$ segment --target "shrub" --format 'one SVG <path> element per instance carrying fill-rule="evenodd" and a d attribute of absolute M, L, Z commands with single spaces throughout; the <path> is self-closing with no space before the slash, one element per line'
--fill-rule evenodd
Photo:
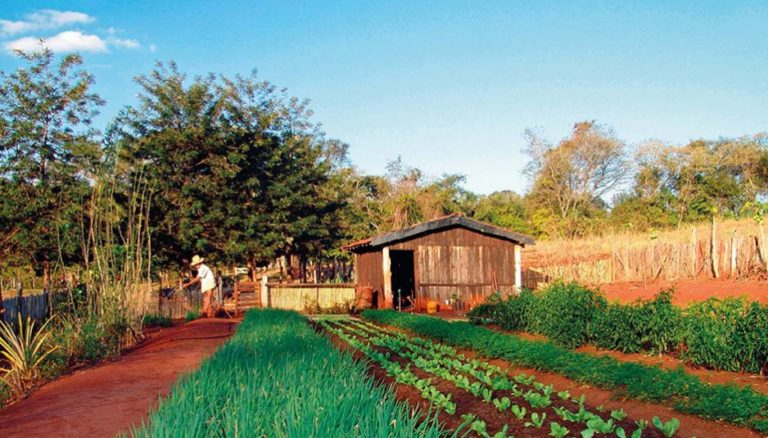
<path fill-rule="evenodd" d="M 200 318 L 201 314 L 199 309 L 194 309 L 196 310 L 192 310 L 188 311 L 185 317 L 185 321 L 190 322 Z"/>
<path fill-rule="evenodd" d="M 14 395 L 21 395 L 37 384 L 42 376 L 41 369 L 44 361 L 57 347 L 50 345 L 49 340 L 52 335 L 50 327 L 50 319 L 36 329 L 34 320 L 28 318 L 24 321 L 19 314 L 16 330 L 9 324 L 0 321 L 0 352 L 3 368 L 0 368 L 0 378 Z"/>
<path fill-rule="evenodd" d="M 745 370 L 754 373 L 760 373 L 768 360 L 768 309 L 757 303 L 749 303 L 744 299 L 729 298 L 724 300 L 711 299 L 690 305 L 687 310 L 684 320 L 682 357 L 694 364 L 708 366 L 731 371 Z"/>
<path fill-rule="evenodd" d="M 629 353 L 648 351 L 656 353 L 667 353 L 676 349 L 680 342 L 682 323 L 682 317 L 680 309 L 672 305 L 671 300 L 674 292 L 670 290 L 661 292 L 652 300 L 640 300 L 629 305 L 613 304 L 608 305 L 603 311 L 597 313 L 590 332 L 589 341 L 599 347 Z"/>
<path fill-rule="evenodd" d="M 597 292 L 583 287 L 575 283 L 555 283 L 539 293 L 539 296 L 532 300 L 528 314 L 528 326 L 535 332 L 546 336 L 555 343 L 570 348 L 578 347 L 587 342 L 595 316 L 608 305 L 603 295 Z"/>
<path fill-rule="evenodd" d="M 532 313 L 537 296 L 529 289 L 525 289 L 518 295 L 512 295 L 497 305 L 496 317 L 498 325 L 506 330 L 519 331 L 533 331 L 534 326 Z"/>
<path fill-rule="evenodd" d="M 173 324 L 171 318 L 163 315 L 155 314 L 148 314 L 143 317 L 142 324 L 145 327 L 171 327 Z"/>
<path fill-rule="evenodd" d="M 98 361 L 106 358 L 109 354 L 109 345 L 105 341 L 107 336 L 103 326 L 96 318 L 86 320 L 76 338 L 76 358 L 92 362 Z"/>

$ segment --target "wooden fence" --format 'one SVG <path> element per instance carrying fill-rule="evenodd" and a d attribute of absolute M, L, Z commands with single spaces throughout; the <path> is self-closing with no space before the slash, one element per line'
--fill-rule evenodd
<path fill-rule="evenodd" d="M 268 307 L 300 311 L 309 313 L 332 312 L 341 312 L 349 309 L 355 300 L 355 285 L 346 283 L 340 284 L 297 284 L 267 283 L 267 289 L 266 294 Z"/>
<path fill-rule="evenodd" d="M 3 321 L 11 323 L 17 321 L 17 316 L 20 310 L 23 319 L 30 317 L 34 319 L 43 319 L 48 315 L 49 299 L 49 294 L 39 294 L 19 297 L 14 297 L 3 300 L 3 304 L 5 311 L 3 317 Z"/>
<path fill-rule="evenodd" d="M 144 310 L 147 314 L 155 314 L 165 316 L 174 319 L 185 318 L 188 313 L 194 311 L 199 312 L 202 307 L 202 296 L 199 291 L 193 292 L 183 292 L 178 291 L 170 298 L 159 298 L 157 293 L 150 294 Z"/>
<path fill-rule="evenodd" d="M 763 231 L 752 221 L 726 221 L 717 224 L 713 246 L 711 225 L 700 224 L 672 231 L 642 234 L 620 234 L 599 238 L 550 241 L 542 241 L 524 251 L 524 278 L 527 270 L 532 277 L 539 277 L 538 284 L 544 284 L 552 280 L 576 281 L 588 284 L 602 284 L 618 282 L 652 282 L 660 280 L 676 280 L 701 277 L 711 277 L 739 279 L 762 278 L 766 273 L 768 246 L 763 240 Z"/>

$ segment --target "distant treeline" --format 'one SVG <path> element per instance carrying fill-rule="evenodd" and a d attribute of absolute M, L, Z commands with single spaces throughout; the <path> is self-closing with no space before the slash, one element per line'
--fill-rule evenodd
<path fill-rule="evenodd" d="M 644 230 L 674 227 L 716 216 L 762 218 L 765 207 L 759 202 L 768 192 L 768 136 L 763 134 L 735 139 L 701 140 L 680 146 L 654 142 L 628 146 L 608 127 L 591 121 L 576 123 L 569 137 L 551 144 L 535 131 L 526 131 L 530 191 L 522 195 L 508 190 L 480 196 L 465 189 L 463 175 L 428 176 L 398 159 L 389 162 L 386 175 L 366 175 L 349 162 L 346 143 L 325 137 L 306 102 L 253 75 L 229 77 L 217 74 L 189 78 L 173 63 L 158 63 L 153 70 L 135 79 L 140 103 L 125 107 L 108 126 L 97 127 L 91 122 L 104 102 L 93 90 L 94 79 L 78 55 L 55 56 L 51 52 L 19 53 L 25 64 L 14 72 L 0 73 L 0 251 L 6 266 L 32 266 L 47 279 L 55 268 L 82 264 L 85 275 L 105 268 L 96 262 L 105 248 L 115 260 L 110 269 L 120 269 L 121 260 L 143 259 L 150 270 L 173 268 L 196 252 L 216 262 L 258 265 L 290 253 L 308 261 L 348 257 L 338 249 L 341 243 L 456 212 L 540 238 L 585 236 L 610 230 Z"/>

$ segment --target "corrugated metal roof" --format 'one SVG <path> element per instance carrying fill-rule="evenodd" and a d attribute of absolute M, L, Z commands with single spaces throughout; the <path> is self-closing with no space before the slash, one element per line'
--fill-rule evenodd
<path fill-rule="evenodd" d="M 421 235 L 454 227 L 462 227 L 480 233 L 516 243 L 522 245 L 533 245 L 535 242 L 532 237 L 465 217 L 460 215 L 455 214 L 436 219 L 431 221 L 423 222 L 410 227 L 350 243 L 342 247 L 345 249 L 352 250 L 364 247 L 378 247 L 385 246 L 389 244 L 410 239 Z"/>

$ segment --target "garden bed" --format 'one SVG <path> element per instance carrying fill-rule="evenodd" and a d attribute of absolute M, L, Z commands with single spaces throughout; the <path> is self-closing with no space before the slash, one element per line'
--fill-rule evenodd
<path fill-rule="evenodd" d="M 357 321 L 323 322 L 319 324 L 332 335 L 336 343 L 344 348 L 355 348 L 357 357 L 366 357 L 370 364 L 370 371 L 377 379 L 394 385 L 399 396 L 415 406 L 427 407 L 431 405 L 439 407 L 439 417 L 446 427 L 453 429 L 469 428 L 479 436 L 580 436 L 582 431 L 593 436 L 631 436 L 639 429 L 638 424 L 621 409 L 611 411 L 590 404 L 585 397 L 574 397 L 567 391 L 556 391 L 554 386 L 537 381 L 535 377 L 523 373 L 509 374 L 504 370 L 487 362 L 470 358 L 444 345 L 421 339 L 402 335 L 398 332 Z M 649 424 L 642 432 L 642 436 L 664 436 L 662 431 Z"/>
<path fill-rule="evenodd" d="M 621 363 L 609 357 L 597 357 L 565 349 L 546 342 L 526 340 L 462 322 L 450 323 L 434 318 L 387 311 L 365 311 L 363 316 L 374 321 L 407 330 L 459 348 L 468 348 L 486 357 L 503 360 L 517 367 L 530 368 L 555 374 L 581 384 L 593 385 L 616 397 L 633 399 L 644 402 L 662 403 L 668 413 L 671 407 L 681 413 L 691 414 L 706 419 L 725 420 L 737 426 L 746 426 L 758 429 L 765 428 L 766 397 L 748 388 L 740 388 L 730 385 L 711 385 L 679 370 L 672 371 L 630 363 Z M 742 428 L 733 428 L 729 435 L 736 431 L 742 436 L 749 435 L 749 431 Z M 718 425 L 708 420 L 707 424 Z"/>

